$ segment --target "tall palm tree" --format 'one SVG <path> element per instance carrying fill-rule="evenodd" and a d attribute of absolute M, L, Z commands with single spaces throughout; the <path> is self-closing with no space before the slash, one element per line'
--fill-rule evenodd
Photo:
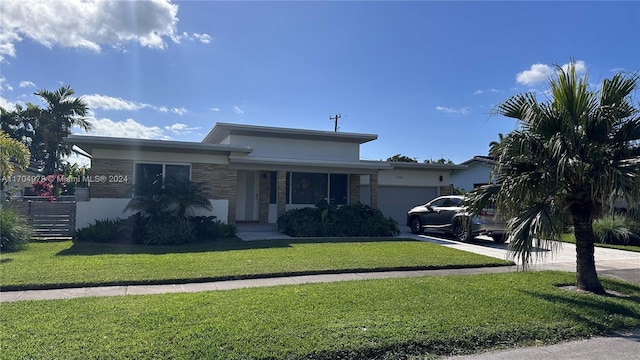
<path fill-rule="evenodd" d="M 546 102 L 538 102 L 534 94 L 528 93 L 515 95 L 496 107 L 494 113 L 518 120 L 520 127 L 504 138 L 496 171 L 501 183 L 486 186 L 472 193 L 473 210 L 478 211 L 493 197 L 499 210 L 511 219 L 507 227 L 512 253 L 526 264 L 530 262 L 535 246 L 552 247 L 557 243 L 548 241 L 558 239 L 564 225 L 572 222 L 576 240 L 576 260 L 577 288 L 600 294 L 605 292 L 598 278 L 595 265 L 593 221 L 603 210 L 608 198 L 614 193 L 634 199 L 640 198 L 640 157 L 637 152 L 640 136 L 640 116 L 632 98 L 638 79 L 636 75 L 617 74 L 610 79 L 605 79 L 598 90 L 590 90 L 586 78 L 578 77 L 573 63 L 567 69 L 557 68 L 557 77 L 550 80 L 550 96 Z"/>
<path fill-rule="evenodd" d="M 62 142 L 63 138 L 71 134 L 71 128 L 76 125 L 85 130 L 91 130 L 91 125 L 85 117 L 88 111 L 88 106 L 82 98 L 77 98 L 73 97 L 75 91 L 68 86 L 64 86 L 55 91 L 43 90 L 38 90 L 35 94 L 42 98 L 46 105 L 42 112 L 38 131 L 41 131 L 42 139 L 46 153 L 44 168 L 44 173 L 54 173 L 60 163 L 61 157 L 70 155 L 72 151 L 70 144 Z"/>

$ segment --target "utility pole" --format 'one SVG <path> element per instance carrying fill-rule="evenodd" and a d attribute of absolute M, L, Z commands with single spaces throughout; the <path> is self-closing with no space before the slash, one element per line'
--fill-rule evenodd
<path fill-rule="evenodd" d="M 332 117 L 331 116 L 328 118 L 334 122 L 334 132 L 337 132 L 338 130 L 338 119 L 342 118 L 341 117 L 341 114 L 336 114 L 336 115 Z"/>

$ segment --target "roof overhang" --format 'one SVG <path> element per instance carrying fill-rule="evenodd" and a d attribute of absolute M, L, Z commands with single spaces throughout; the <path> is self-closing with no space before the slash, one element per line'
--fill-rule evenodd
<path fill-rule="evenodd" d="M 387 170 L 392 169 L 391 165 L 385 162 L 373 161 L 336 161 L 278 158 L 257 157 L 249 156 L 232 156 L 229 157 L 229 167 L 234 169 L 247 170 L 258 170 L 314 172 L 347 172 L 353 174 L 370 174 L 375 173 L 380 170 Z"/>
<path fill-rule="evenodd" d="M 95 149 L 106 149 L 167 152 L 178 153 L 220 154 L 240 153 L 249 154 L 253 150 L 246 146 L 236 146 L 216 144 L 210 144 L 194 142 L 172 141 L 149 139 L 142 139 L 75 135 L 71 135 L 63 139 L 67 143 L 75 145 L 88 154 L 92 154 Z"/>
<path fill-rule="evenodd" d="M 277 139 L 296 139 L 321 141 L 344 142 L 361 144 L 378 139 L 378 135 L 374 134 L 351 133 L 298 129 L 237 124 L 225 123 L 216 123 L 212 130 L 206 135 L 202 142 L 207 143 L 217 144 L 221 142 L 230 135 L 239 135 L 246 136 L 265 137 Z"/>
<path fill-rule="evenodd" d="M 444 164 L 422 163 L 398 162 L 385 162 L 389 164 L 392 164 L 394 169 L 417 170 L 435 170 L 433 171 L 441 170 L 439 171 L 446 170 L 450 170 L 448 171 L 466 169 L 467 167 L 466 165 Z"/>

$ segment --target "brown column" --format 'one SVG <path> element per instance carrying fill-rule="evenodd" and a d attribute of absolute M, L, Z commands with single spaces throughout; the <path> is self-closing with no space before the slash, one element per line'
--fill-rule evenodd
<path fill-rule="evenodd" d="M 286 171 L 278 171 L 277 178 L 277 216 L 280 217 L 285 213 L 286 209 Z"/>
<path fill-rule="evenodd" d="M 259 177 L 260 175 L 260 179 L 259 192 L 260 190 L 259 199 L 259 224 L 267 224 L 268 222 L 269 203 L 270 197 L 270 172 L 266 171 L 261 171 Z"/>
<path fill-rule="evenodd" d="M 370 175 L 370 179 L 371 199 L 370 198 L 371 203 L 371 205 L 370 203 L 371 208 L 377 208 L 378 206 L 378 174 L 377 172 Z"/>
<path fill-rule="evenodd" d="M 350 174 L 349 177 L 349 204 L 355 204 L 360 202 L 361 187 L 360 182 L 360 175 L 354 174 Z"/>

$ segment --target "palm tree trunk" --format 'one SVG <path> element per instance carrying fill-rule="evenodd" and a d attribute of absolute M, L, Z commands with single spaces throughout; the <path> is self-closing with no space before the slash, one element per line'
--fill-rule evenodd
<path fill-rule="evenodd" d="M 593 230 L 591 213 L 582 211 L 572 213 L 574 226 L 574 230 L 576 241 L 576 254 L 577 258 L 576 264 L 577 286 L 578 289 L 598 294 L 604 294 L 606 293 L 598 278 L 595 265 L 594 249 L 595 236 Z"/>

